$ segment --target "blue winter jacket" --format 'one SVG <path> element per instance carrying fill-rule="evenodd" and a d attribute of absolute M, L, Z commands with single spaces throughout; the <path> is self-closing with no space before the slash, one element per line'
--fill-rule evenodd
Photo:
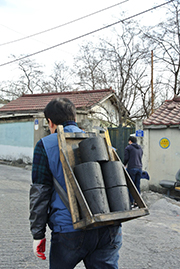
<path fill-rule="evenodd" d="M 51 230 L 55 232 L 70 232 L 74 231 L 74 227 L 73 229 L 71 214 L 61 200 L 57 192 L 54 190 L 52 194 L 52 196 L 50 206 L 50 215 L 48 224 Z M 59 149 L 58 144 L 57 133 L 55 133 L 50 135 L 43 138 L 42 141 L 47 154 L 50 169 L 53 175 L 64 189 L 65 190 L 67 189 L 66 188 L 63 171 L 61 162 L 60 161 Z M 76 126 L 73 125 L 69 125 L 64 128 L 64 132 L 84 132 Z"/>
<path fill-rule="evenodd" d="M 77 231 L 78 230 L 74 230 L 72 222 L 71 214 L 61 200 L 58 194 L 53 187 L 42 184 L 32 184 L 30 192 L 30 217 L 31 231 L 34 239 L 41 239 L 45 236 L 46 226 L 47 222 L 50 228 L 54 232 L 61 232 L 61 233 Z M 66 192 L 66 189 L 62 166 L 60 160 L 59 149 L 58 144 L 57 133 L 54 133 L 42 138 L 43 145 L 47 155 L 50 170 L 52 174 L 58 181 Z M 64 132 L 84 132 L 75 125 L 68 125 L 64 127 Z"/>

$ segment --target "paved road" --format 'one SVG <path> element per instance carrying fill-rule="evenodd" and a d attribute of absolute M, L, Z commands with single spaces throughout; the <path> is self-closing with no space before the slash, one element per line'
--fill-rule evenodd
<path fill-rule="evenodd" d="M 157 269 L 176 269 L 180 268 L 180 202 L 165 198 L 161 195 L 152 193 L 143 193 L 144 199 L 150 207 L 150 215 L 145 217 L 130 221 L 123 224 L 123 246 L 120 252 L 119 268 L 126 269 L 144 269 L 148 268 Z M 0 214 L 0 269 L 8 268 L 11 269 L 43 269 L 48 269 L 48 260 L 42 261 L 34 256 L 32 249 L 32 237 L 29 230 L 29 223 L 28 219 L 29 215 L 29 189 L 31 181 L 31 171 L 21 168 L 0 164 L 0 203 L 1 207 Z M 47 254 L 49 249 L 50 232 L 48 229 L 47 234 Z M 82 262 L 75 269 L 81 269 L 85 268 Z"/>

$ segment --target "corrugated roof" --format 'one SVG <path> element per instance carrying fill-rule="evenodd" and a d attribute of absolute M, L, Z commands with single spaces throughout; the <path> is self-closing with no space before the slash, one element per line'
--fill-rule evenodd
<path fill-rule="evenodd" d="M 72 101 L 77 109 L 89 108 L 115 93 L 114 92 L 111 88 L 109 89 L 100 90 L 86 91 L 80 91 L 64 92 L 54 93 L 32 94 L 27 94 L 22 96 L 17 99 L 12 101 L 0 108 L 0 112 L 15 112 L 20 111 L 18 112 L 27 111 L 43 111 L 45 107 L 52 99 L 60 97 L 65 98 L 63 97 L 67 98 Z"/>
<path fill-rule="evenodd" d="M 165 126 L 174 125 L 179 125 L 180 123 L 180 97 L 175 96 L 172 100 L 167 100 L 151 115 L 148 119 L 144 120 L 143 124 L 148 126 L 149 125 L 167 125 Z"/>

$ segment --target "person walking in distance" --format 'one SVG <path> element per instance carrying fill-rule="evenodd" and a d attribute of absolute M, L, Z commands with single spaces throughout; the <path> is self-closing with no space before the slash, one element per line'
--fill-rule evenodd
<path fill-rule="evenodd" d="M 44 111 L 45 116 L 48 122 L 51 134 L 39 140 L 35 146 L 34 153 L 32 171 L 32 184 L 30 190 L 30 228 L 33 238 L 33 250 L 35 255 L 42 260 L 46 259 L 45 252 L 46 236 L 45 238 L 47 224 L 52 231 L 51 236 L 51 243 L 49 259 L 49 269 L 73 269 L 82 260 L 86 268 L 91 269 L 118 269 L 119 250 L 122 244 L 122 240 L 121 225 L 112 225 L 104 226 L 92 229 L 82 230 L 73 228 L 71 215 L 53 186 L 53 176 L 67 192 L 66 188 L 62 166 L 60 160 L 57 133 L 57 125 L 63 125 L 65 132 L 83 132 L 77 125 L 75 121 L 76 115 L 75 105 L 68 98 L 61 98 L 55 99 L 48 103 Z"/>
<path fill-rule="evenodd" d="M 127 172 L 128 172 L 136 187 L 140 194 L 140 181 L 142 174 L 142 159 L 143 151 L 140 145 L 137 144 L 137 138 L 133 136 L 130 136 L 128 140 L 128 144 L 130 144 L 125 148 L 124 159 L 124 163 L 125 167 L 127 164 Z M 132 193 L 129 193 L 131 205 L 134 206 L 136 206 L 136 204 L 131 194 Z"/>

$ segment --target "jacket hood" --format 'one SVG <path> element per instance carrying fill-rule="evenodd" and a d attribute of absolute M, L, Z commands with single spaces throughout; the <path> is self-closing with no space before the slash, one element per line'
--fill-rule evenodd
<path fill-rule="evenodd" d="M 130 145 L 136 148 L 136 149 L 140 149 L 141 148 L 140 145 L 137 144 L 137 143 L 133 143 Z"/>

